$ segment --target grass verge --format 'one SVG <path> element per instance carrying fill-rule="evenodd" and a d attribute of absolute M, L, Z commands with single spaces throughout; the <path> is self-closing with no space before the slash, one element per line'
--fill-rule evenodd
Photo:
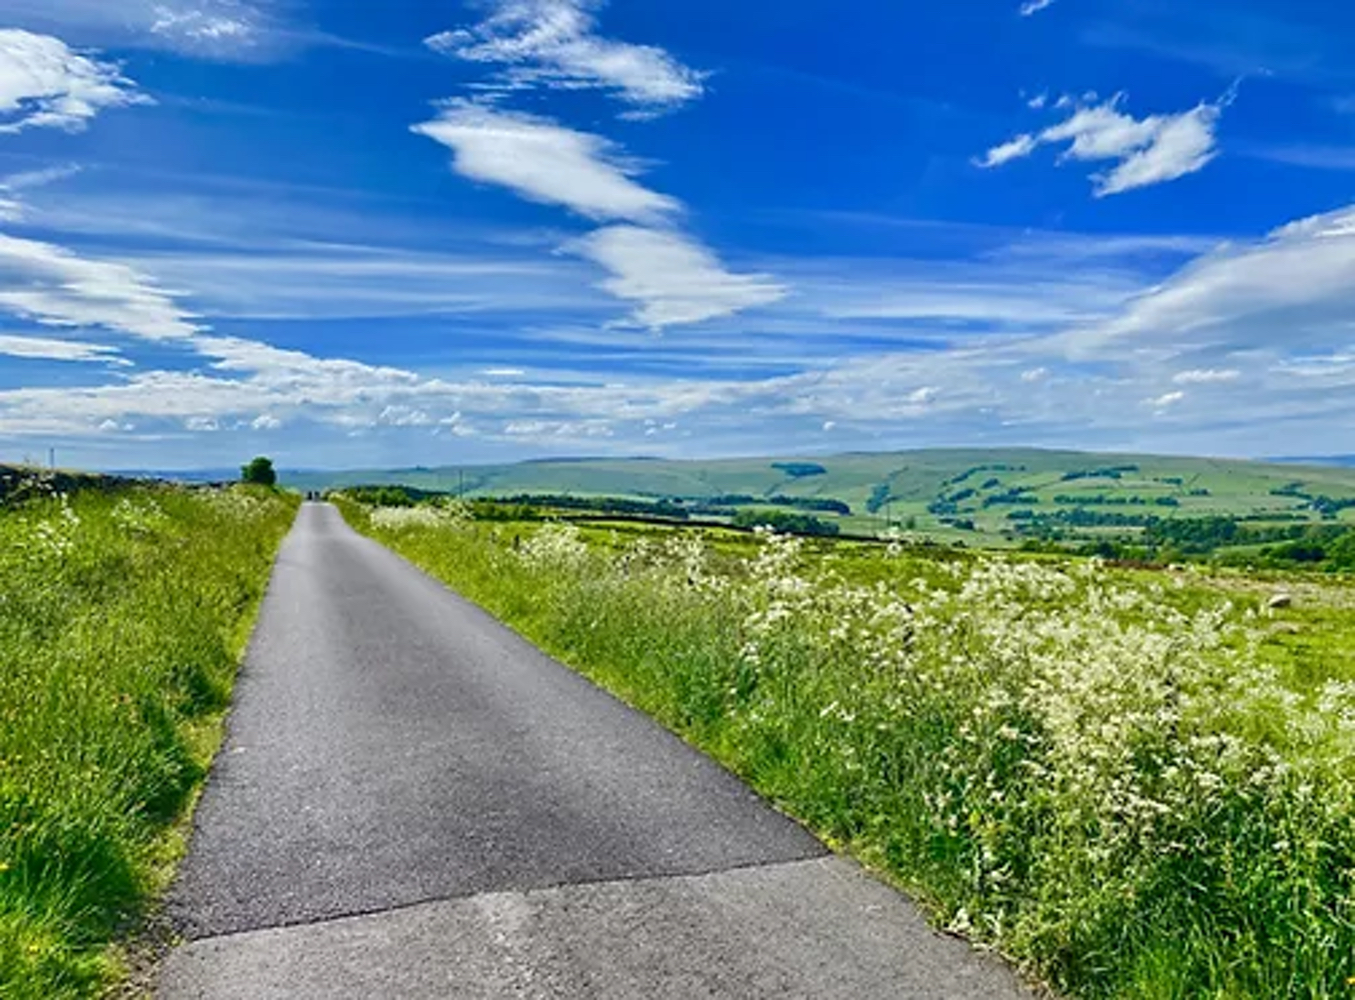
<path fill-rule="evenodd" d="M 296 499 L 268 491 L 199 491 L 143 487 L 43 497 L 0 510 L 0 997 L 11 1000 L 91 997 L 118 977 L 120 964 L 108 944 L 128 930 L 165 883 L 182 848 L 182 819 L 208 768 L 252 616 L 266 587 L 276 549 L 295 515 Z"/>
<path fill-rule="evenodd" d="M 770 538 L 755 548 L 690 531 L 584 532 L 566 525 L 478 525 L 447 509 L 375 510 L 343 504 L 350 522 L 457 589 L 545 648 L 714 755 L 774 802 L 907 885 L 948 926 L 997 947 L 1067 995 L 1091 998 L 1346 998 L 1355 994 L 1355 679 L 1311 662 L 1303 673 L 1264 654 L 1276 621 L 1266 593 L 1226 593 L 1192 577 L 1111 572 L 1095 563 L 845 549 Z"/>

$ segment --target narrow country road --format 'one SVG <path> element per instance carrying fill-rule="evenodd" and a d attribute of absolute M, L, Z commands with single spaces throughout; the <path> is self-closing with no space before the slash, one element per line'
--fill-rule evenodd
<path fill-rule="evenodd" d="M 737 780 L 647 719 L 555 662 L 382 547 L 351 532 L 331 506 L 307 504 L 283 549 L 239 685 L 228 737 L 196 817 L 194 840 L 169 908 L 186 942 L 168 958 L 158 995 L 165 1000 L 392 998 L 899 998 L 1014 1000 L 1030 995 L 1002 965 L 928 929 L 910 904 L 762 803 Z"/>

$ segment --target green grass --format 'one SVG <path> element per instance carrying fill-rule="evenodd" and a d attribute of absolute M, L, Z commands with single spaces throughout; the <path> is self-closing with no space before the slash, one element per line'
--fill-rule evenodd
<path fill-rule="evenodd" d="M 1346 589 L 1297 580 L 1295 607 L 1271 614 L 1265 602 L 1286 581 L 1231 574 L 1121 572 L 1090 563 L 848 544 L 751 541 L 745 536 L 633 526 L 580 530 L 565 525 L 474 524 L 431 511 L 373 513 L 345 504 L 350 521 L 476 601 L 527 636 L 718 758 L 776 803 L 911 890 L 941 923 L 992 944 L 1068 996 L 1092 998 L 1347 998 L 1355 996 L 1355 687 L 1348 651 L 1355 633 Z"/>
<path fill-rule="evenodd" d="M 170 873 L 176 849 L 175 827 L 203 779 L 215 744 L 216 722 L 227 705 L 236 666 L 281 538 L 295 515 L 295 499 L 270 492 L 219 492 L 137 488 L 51 497 L 0 509 L 0 996 L 6 1000 L 92 997 L 119 973 L 109 943 L 129 932 Z"/>

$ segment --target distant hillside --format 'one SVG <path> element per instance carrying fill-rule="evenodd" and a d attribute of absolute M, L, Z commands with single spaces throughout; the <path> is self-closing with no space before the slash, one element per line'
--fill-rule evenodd
<path fill-rule="evenodd" d="M 1286 457 L 1271 460 L 1278 463 L 1289 464 L 1321 465 L 1343 467 L 1355 467 L 1355 455 L 1337 455 L 1335 456 Z"/>
<path fill-rule="evenodd" d="M 1137 527 L 1151 518 L 1225 516 L 1282 523 L 1352 518 L 1355 513 L 1355 469 L 1214 459 L 1015 449 L 965 449 L 846 454 L 808 459 L 775 457 L 704 461 L 674 461 L 655 459 L 580 459 L 535 461 L 510 465 L 283 473 L 283 482 L 292 488 L 321 490 L 356 485 L 401 485 L 478 497 L 555 494 L 701 501 L 739 495 L 772 504 L 773 497 L 830 498 L 850 505 L 852 514 L 841 519 L 843 530 L 867 533 L 881 530 L 887 520 L 939 537 L 989 536 L 983 542 L 1013 541 L 1052 526 L 1094 534 L 1099 527 Z"/>

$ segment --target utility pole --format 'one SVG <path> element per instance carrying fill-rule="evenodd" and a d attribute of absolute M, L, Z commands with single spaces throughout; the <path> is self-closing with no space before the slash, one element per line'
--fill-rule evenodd
<path fill-rule="evenodd" d="M 56 467 L 55 454 L 55 447 L 49 447 L 49 468 L 54 471 Z"/>

